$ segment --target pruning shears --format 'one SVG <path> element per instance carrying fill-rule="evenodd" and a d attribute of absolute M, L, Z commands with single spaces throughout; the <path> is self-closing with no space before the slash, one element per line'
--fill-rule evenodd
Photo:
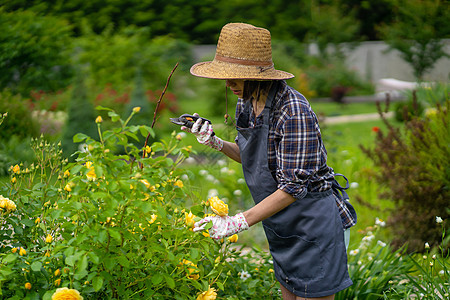
<path fill-rule="evenodd" d="M 184 114 L 177 118 L 170 118 L 170 121 L 175 124 L 182 126 L 185 126 L 191 129 L 194 124 L 198 119 L 202 119 L 202 124 L 205 122 L 209 122 L 209 124 L 211 124 L 213 123 L 209 120 L 205 118 L 195 116 L 188 114 Z M 212 135 L 216 134 L 213 131 Z"/>

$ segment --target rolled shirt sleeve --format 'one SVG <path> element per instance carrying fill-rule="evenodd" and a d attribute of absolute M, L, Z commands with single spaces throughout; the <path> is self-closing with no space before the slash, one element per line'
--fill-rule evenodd
<path fill-rule="evenodd" d="M 282 125 L 278 134 L 278 140 L 276 154 L 277 167 L 276 172 L 276 176 L 278 183 L 278 188 L 298 199 L 304 197 L 309 190 L 314 190 L 316 185 L 323 184 L 324 180 L 320 178 L 321 173 L 325 174 L 329 173 L 330 168 L 326 165 L 326 152 L 323 146 L 320 131 L 317 120 L 314 114 L 307 110 L 303 111 L 288 117 Z M 318 187 L 318 191 L 322 188 Z"/>

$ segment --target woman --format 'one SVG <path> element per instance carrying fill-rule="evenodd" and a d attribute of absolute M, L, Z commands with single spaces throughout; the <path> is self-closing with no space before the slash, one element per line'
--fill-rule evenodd
<path fill-rule="evenodd" d="M 218 239 L 240 232 L 261 221 L 269 243 L 276 278 L 281 284 L 283 299 L 333 299 L 336 292 L 346 288 L 352 284 L 348 274 L 346 250 L 344 243 L 344 231 L 356 223 L 356 214 L 346 199 L 346 193 L 334 178 L 336 174 L 326 163 L 327 154 L 323 144 L 317 119 L 308 102 L 300 93 L 288 86 L 284 80 L 294 77 L 289 73 L 274 69 L 272 60 L 270 31 L 242 23 L 231 23 L 224 26 L 220 34 L 214 61 L 195 64 L 191 69 L 191 74 L 201 77 L 226 80 L 226 84 L 238 98 L 236 113 L 238 135 L 235 142 L 227 142 L 214 135 L 211 124 L 198 120 L 191 129 L 182 128 L 195 134 L 199 142 L 219 151 L 242 164 L 246 182 L 255 202 L 255 206 L 234 216 L 205 218 L 195 224 L 195 231 L 203 230 L 210 221 L 214 224 L 209 230 L 211 238 Z"/>

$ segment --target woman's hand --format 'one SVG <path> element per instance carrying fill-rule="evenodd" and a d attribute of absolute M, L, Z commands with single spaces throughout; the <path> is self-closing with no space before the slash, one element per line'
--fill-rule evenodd
<path fill-rule="evenodd" d="M 249 226 L 243 214 L 241 213 L 231 217 L 227 216 L 222 217 L 218 216 L 207 217 L 194 224 L 193 232 L 204 230 L 208 223 L 212 222 L 212 226 L 209 230 L 209 234 L 212 239 L 218 240 L 232 235 L 248 229 Z"/>
<path fill-rule="evenodd" d="M 213 128 L 211 124 L 207 121 L 202 124 L 202 120 L 200 117 L 194 124 L 191 129 L 185 126 L 180 127 L 182 131 L 190 132 L 195 135 L 199 143 L 208 146 L 213 149 L 221 151 L 223 147 L 223 140 L 219 138 L 215 135 L 213 135 Z M 198 113 L 194 113 L 193 116 L 199 117 Z"/>

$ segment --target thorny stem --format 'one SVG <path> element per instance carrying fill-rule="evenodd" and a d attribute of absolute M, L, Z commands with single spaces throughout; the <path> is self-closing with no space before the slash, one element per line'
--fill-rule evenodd
<path fill-rule="evenodd" d="M 165 93 L 167 89 L 171 78 L 179 63 L 177 62 L 176 64 L 169 75 L 165 86 L 157 102 L 156 107 L 154 111 L 153 121 L 152 122 L 151 127 L 153 130 L 154 125 L 156 121 L 156 115 L 160 104 Z M 147 136 L 146 140 L 145 140 L 143 153 L 142 158 L 144 158 L 146 154 L 146 147 L 150 136 L 150 132 Z M 141 165 L 141 170 L 143 167 L 143 165 Z"/>

